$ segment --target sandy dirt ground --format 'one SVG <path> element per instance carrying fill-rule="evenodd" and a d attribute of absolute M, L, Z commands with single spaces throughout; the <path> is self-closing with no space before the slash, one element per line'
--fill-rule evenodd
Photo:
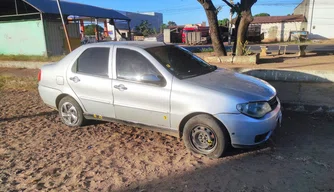
<path fill-rule="evenodd" d="M 0 91 L 0 191 L 139 191 L 232 191 L 249 192 L 268 191 L 334 191 L 334 117 L 327 115 L 310 115 L 285 111 L 282 129 L 278 129 L 268 143 L 259 148 L 246 150 L 230 149 L 224 158 L 218 159 L 212 159 L 192 154 L 186 149 L 182 141 L 173 137 L 137 128 L 111 123 L 96 123 L 80 128 L 70 128 L 62 124 L 56 112 L 43 104 L 36 90 L 4 89 Z M 6 74 L 27 75 L 36 75 L 37 70 L 14 70 L 10 72 L 7 69 Z M 0 73 L 4 73 L 4 68 Z"/>
<path fill-rule="evenodd" d="M 0 66 L 0 76 L 6 76 L 23 77 L 36 77 L 37 79 L 38 71 L 40 70 L 36 69 L 32 69 L 18 68 L 1 68 Z"/>

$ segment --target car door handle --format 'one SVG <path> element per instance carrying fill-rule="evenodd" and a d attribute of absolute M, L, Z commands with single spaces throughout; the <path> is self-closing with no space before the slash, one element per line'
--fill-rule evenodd
<path fill-rule="evenodd" d="M 122 84 L 118 85 L 116 85 L 113 87 L 121 91 L 127 90 L 127 87 L 126 87 Z"/>
<path fill-rule="evenodd" d="M 69 78 L 69 79 L 74 82 L 76 83 L 80 82 L 80 79 L 76 76 L 72 77 Z"/>

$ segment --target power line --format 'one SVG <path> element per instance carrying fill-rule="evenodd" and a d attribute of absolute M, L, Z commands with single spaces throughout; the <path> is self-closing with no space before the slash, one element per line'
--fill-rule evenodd
<path fill-rule="evenodd" d="M 179 11 L 188 10 L 197 9 L 201 9 L 203 8 L 199 5 L 181 5 L 183 6 L 179 6 L 170 8 L 156 10 L 146 11 L 142 11 L 145 12 L 163 12 L 163 13 Z M 280 3 L 276 1 L 272 3 L 257 3 L 253 6 L 286 6 L 297 5 L 300 3 Z M 220 5 L 216 5 L 216 7 L 222 6 L 223 7 L 227 7 L 227 5 L 223 4 L 218 4 Z"/>
<path fill-rule="evenodd" d="M 150 11 L 142 11 L 145 12 L 161 12 L 165 15 L 170 15 L 174 14 L 174 15 L 178 14 L 182 14 L 184 13 L 193 11 L 203 9 L 200 5 L 180 5 L 180 6 L 163 9 Z M 284 1 L 280 0 L 270 1 L 271 0 L 264 2 L 257 3 L 252 7 L 262 6 L 271 7 L 275 6 L 276 7 L 285 7 L 296 6 L 300 4 L 300 1 L 296 2 L 291 2 L 291 0 Z M 333 7 L 329 6 L 326 7 L 317 7 L 314 9 L 333 9 Z M 222 6 L 223 7 L 227 7 L 227 5 L 225 4 L 218 4 L 220 5 L 216 5 L 216 7 Z M 317 5 L 331 5 L 333 4 L 325 3 L 320 3 Z"/>

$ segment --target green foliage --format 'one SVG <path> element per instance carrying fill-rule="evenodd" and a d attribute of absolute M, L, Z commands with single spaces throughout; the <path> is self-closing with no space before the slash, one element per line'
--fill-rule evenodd
<path fill-rule="evenodd" d="M 160 28 L 162 29 L 160 30 L 167 29 L 168 28 L 167 24 L 163 23 Z"/>
<path fill-rule="evenodd" d="M 202 48 L 201 52 L 214 52 L 214 49 L 212 48 Z"/>
<path fill-rule="evenodd" d="M 229 22 L 229 19 L 227 18 L 222 19 L 224 20 L 218 20 L 218 25 L 221 26 L 228 26 Z"/>
<path fill-rule="evenodd" d="M 85 35 L 95 35 L 95 27 L 96 25 L 94 24 L 90 24 L 92 25 L 86 25 L 85 28 Z M 98 24 L 98 31 L 101 33 L 105 30 L 100 26 Z"/>
<path fill-rule="evenodd" d="M 157 35 L 158 33 L 156 29 L 157 28 L 153 28 L 153 34 Z"/>
<path fill-rule="evenodd" d="M 259 17 L 266 16 L 270 16 L 270 14 L 266 13 L 260 13 L 253 16 L 255 17 Z"/>
<path fill-rule="evenodd" d="M 170 27 L 177 26 L 177 24 L 173 21 L 168 21 L 167 26 Z"/>
<path fill-rule="evenodd" d="M 143 20 L 139 25 L 135 27 L 135 30 L 139 33 L 146 37 L 147 36 L 154 34 L 154 29 L 153 31 L 152 26 L 147 20 Z"/>
<path fill-rule="evenodd" d="M 247 47 L 248 45 L 248 41 L 244 41 L 246 42 L 242 45 L 242 55 L 247 56 L 247 55 L 251 55 L 252 53 L 250 49 L 252 47 L 249 47 L 251 46 Z"/>
<path fill-rule="evenodd" d="M 191 52 L 196 53 L 201 53 L 210 52 L 214 52 L 214 49 L 212 48 L 199 48 L 194 50 Z"/>

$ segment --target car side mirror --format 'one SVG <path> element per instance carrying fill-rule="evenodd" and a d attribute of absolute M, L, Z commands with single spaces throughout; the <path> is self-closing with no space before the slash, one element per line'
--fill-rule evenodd
<path fill-rule="evenodd" d="M 161 77 L 158 76 L 153 74 L 146 74 L 141 77 L 141 81 L 151 83 L 157 84 L 161 82 L 162 81 Z"/>

